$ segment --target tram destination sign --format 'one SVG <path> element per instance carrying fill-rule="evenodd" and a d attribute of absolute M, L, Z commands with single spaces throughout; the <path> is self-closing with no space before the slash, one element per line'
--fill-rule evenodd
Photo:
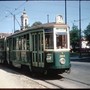
<path fill-rule="evenodd" d="M 57 31 L 66 32 L 66 29 L 56 28 Z"/>
<path fill-rule="evenodd" d="M 46 29 L 45 28 L 45 32 L 52 32 L 54 31 L 50 28 Z"/>

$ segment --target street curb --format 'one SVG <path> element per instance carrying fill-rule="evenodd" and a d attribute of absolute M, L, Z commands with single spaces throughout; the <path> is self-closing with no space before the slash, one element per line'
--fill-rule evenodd
<path fill-rule="evenodd" d="M 83 62 L 90 62 L 90 57 L 81 57 L 83 58 L 75 57 L 70 57 L 70 61 L 74 61 Z"/>

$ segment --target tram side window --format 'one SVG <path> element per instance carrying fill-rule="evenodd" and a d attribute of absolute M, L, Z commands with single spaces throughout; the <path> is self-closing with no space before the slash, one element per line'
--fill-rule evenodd
<path fill-rule="evenodd" d="M 25 34 L 22 38 L 22 50 L 26 50 L 26 36 Z"/>
<path fill-rule="evenodd" d="M 16 50 L 16 38 L 13 38 L 13 50 Z"/>
<path fill-rule="evenodd" d="M 6 49 L 8 52 L 9 48 L 9 41 L 7 39 L 7 43 L 6 45 L 7 47 Z"/>
<path fill-rule="evenodd" d="M 17 40 L 18 44 L 19 50 L 29 50 L 29 34 L 25 34 L 27 35 L 20 36 L 18 42 Z"/>
<path fill-rule="evenodd" d="M 65 35 L 56 35 L 57 47 L 57 49 L 60 49 L 67 48 L 67 36 Z"/>
<path fill-rule="evenodd" d="M 11 51 L 13 48 L 12 39 L 11 37 L 9 40 L 9 47 Z"/>
<path fill-rule="evenodd" d="M 27 39 L 26 47 L 28 51 L 29 49 L 29 34 L 25 35 L 27 36 L 26 40 Z"/>
<path fill-rule="evenodd" d="M 39 50 L 42 51 L 43 49 L 43 34 L 41 33 L 40 32 L 38 36 L 39 38 Z"/>
<path fill-rule="evenodd" d="M 22 41 L 21 37 L 19 37 L 18 44 L 19 50 L 23 49 L 22 48 Z"/>
<path fill-rule="evenodd" d="M 4 50 L 4 42 L 0 42 L 0 50 Z"/>
<path fill-rule="evenodd" d="M 53 33 L 45 33 L 45 48 L 48 49 L 53 49 L 54 48 L 53 41 Z"/>
<path fill-rule="evenodd" d="M 19 48 L 18 44 L 19 40 L 17 36 L 16 41 L 16 50 L 20 49 Z"/>
<path fill-rule="evenodd" d="M 34 38 L 36 39 L 34 39 L 35 47 L 34 45 L 34 50 L 37 51 L 37 41 L 38 43 L 37 38 L 37 33 Z"/>
<path fill-rule="evenodd" d="M 29 34 L 27 34 L 23 36 L 22 41 L 22 49 L 25 50 L 29 50 Z"/>

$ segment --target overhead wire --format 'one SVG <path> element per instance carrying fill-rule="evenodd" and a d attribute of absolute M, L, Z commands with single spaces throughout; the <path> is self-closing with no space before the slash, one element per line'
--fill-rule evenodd
<path fill-rule="evenodd" d="M 86 18 L 81 19 L 81 21 L 88 20 L 90 19 L 90 17 Z M 80 20 L 74 20 L 74 22 L 78 22 Z"/>
<path fill-rule="evenodd" d="M 27 3 L 25 2 L 23 3 L 19 6 L 16 8 L 15 8 L 14 12 L 20 8 Z"/>
<path fill-rule="evenodd" d="M 16 8 L 11 12 L 12 11 L 9 11 L 13 14 L 19 9 L 27 3 L 27 1 L 24 2 Z M 0 20 L 0 22 L 1 22 L 8 17 L 9 17 L 10 14 L 6 15 Z M 4 6 L 5 6 L 5 5 L 4 4 Z M 16 15 L 16 14 L 15 13 L 15 15 Z"/>

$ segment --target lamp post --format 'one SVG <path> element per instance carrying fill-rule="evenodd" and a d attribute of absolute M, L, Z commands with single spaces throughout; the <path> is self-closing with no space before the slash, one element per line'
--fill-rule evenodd
<path fill-rule="evenodd" d="M 80 51 L 80 56 L 78 57 L 81 57 L 81 0 L 79 0 L 79 34 L 80 38 L 79 43 L 80 41 L 79 45 Z"/>

